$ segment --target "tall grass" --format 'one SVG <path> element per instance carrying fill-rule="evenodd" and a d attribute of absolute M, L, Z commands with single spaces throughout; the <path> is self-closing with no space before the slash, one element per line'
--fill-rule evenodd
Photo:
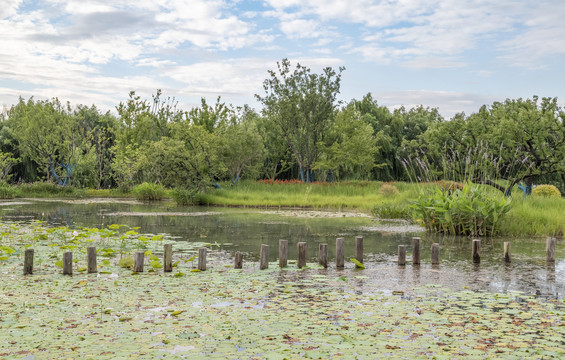
<path fill-rule="evenodd" d="M 275 183 L 267 184 L 263 182 L 247 181 L 242 181 L 236 186 L 225 185 L 224 189 L 216 189 L 208 192 L 201 197 L 202 203 L 207 204 L 239 206 L 274 207 L 295 207 L 329 209 L 353 209 L 369 213 L 378 204 L 397 204 L 408 205 L 408 200 L 417 197 L 422 184 L 418 185 L 400 182 L 394 184 L 400 192 L 392 196 L 378 192 L 383 183 L 379 182 L 359 181 L 350 181 L 335 183 Z"/>
<path fill-rule="evenodd" d="M 549 198 L 530 196 L 524 199 L 520 196 L 514 196 L 512 202 L 512 209 L 505 218 L 501 221 L 500 228 L 500 234 L 510 236 L 563 236 L 565 225 L 565 199 L 553 197 Z"/>

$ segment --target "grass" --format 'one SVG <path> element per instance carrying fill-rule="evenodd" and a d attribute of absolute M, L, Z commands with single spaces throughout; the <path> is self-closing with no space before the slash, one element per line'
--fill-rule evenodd
<path fill-rule="evenodd" d="M 515 196 L 512 202 L 512 209 L 502 221 L 500 231 L 502 235 L 513 236 L 562 236 L 564 232 L 565 222 L 565 199 L 561 198 L 549 198 L 530 196 L 525 199 Z"/>
<path fill-rule="evenodd" d="M 215 189 L 202 196 L 202 203 L 214 205 L 254 207 L 294 207 L 345 210 L 355 210 L 370 213 L 376 204 L 408 204 L 408 200 L 417 196 L 423 185 L 417 185 L 399 182 L 394 184 L 399 190 L 398 195 L 392 196 L 380 193 L 379 190 L 384 183 L 379 182 L 357 181 L 334 183 L 316 183 L 312 184 L 300 183 L 282 183 L 266 184 L 262 182 L 244 181 L 233 187 L 225 184 L 222 189 Z"/>

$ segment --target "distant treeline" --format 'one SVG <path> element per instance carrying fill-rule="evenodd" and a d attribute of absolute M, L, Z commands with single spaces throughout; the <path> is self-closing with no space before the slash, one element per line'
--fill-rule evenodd
<path fill-rule="evenodd" d="M 444 119 L 437 110 L 422 106 L 409 109 L 402 107 L 393 111 L 379 104 L 370 94 L 343 105 L 337 101 L 343 69 L 326 68 L 319 75 L 300 65 L 294 67 L 284 58 L 264 82 L 264 93 L 255 96 L 263 107 L 258 111 L 246 106 L 235 108 L 218 99 L 213 105 L 202 99 L 200 106 L 189 110 L 180 109 L 175 99 L 165 97 L 159 89 L 150 99 L 142 99 L 132 91 L 127 99 L 116 106 L 117 115 L 102 112 L 95 106 L 78 105 L 74 107 L 57 99 L 48 100 L 22 99 L 2 115 L 0 126 L 0 180 L 11 183 L 45 181 L 85 188 L 119 188 L 126 190 L 142 182 L 159 183 L 166 187 L 203 190 L 220 181 L 230 180 L 235 184 L 240 178 L 261 179 L 298 179 L 304 181 L 374 180 L 391 181 L 467 180 L 490 184 L 504 191 L 519 183 L 553 183 L 564 191 L 565 157 L 565 114 L 555 98 L 507 100 L 482 107 L 471 115 L 457 114 L 451 119 Z"/>

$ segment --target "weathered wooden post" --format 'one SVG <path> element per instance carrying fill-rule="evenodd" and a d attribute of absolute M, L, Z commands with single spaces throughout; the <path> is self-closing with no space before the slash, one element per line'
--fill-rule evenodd
<path fill-rule="evenodd" d="M 207 248 L 205 247 L 201 247 L 198 251 L 198 270 L 203 271 L 207 270 L 206 269 Z"/>
<path fill-rule="evenodd" d="M 440 261 L 440 245 L 437 243 L 433 243 L 431 247 L 431 261 L 432 265 L 438 265 Z"/>
<path fill-rule="evenodd" d="M 63 255 L 63 275 L 72 275 L 72 252 L 65 252 Z"/>
<path fill-rule="evenodd" d="M 136 252 L 134 255 L 134 264 L 133 271 L 138 273 L 144 271 L 144 260 L 145 256 L 144 252 L 140 251 L 141 252 Z"/>
<path fill-rule="evenodd" d="M 344 238 L 337 238 L 336 241 L 336 268 L 344 268 L 345 258 L 344 246 L 345 240 Z"/>
<path fill-rule="evenodd" d="M 280 239 L 279 242 L 279 268 L 283 268 L 287 266 L 288 252 L 288 240 Z"/>
<path fill-rule="evenodd" d="M 235 254 L 234 261 L 234 268 L 237 269 L 242 269 L 243 255 L 241 252 L 237 251 Z"/>
<path fill-rule="evenodd" d="M 298 254 L 297 267 L 300 268 L 305 267 L 306 265 L 307 247 L 307 243 L 305 242 L 298 242 L 297 246 Z"/>
<path fill-rule="evenodd" d="M 477 239 L 473 239 L 472 242 L 472 253 L 473 263 L 480 263 L 480 259 L 481 255 L 480 256 L 481 248 L 481 240 Z"/>
<path fill-rule="evenodd" d="M 412 264 L 415 265 L 419 265 L 420 263 L 420 244 L 421 238 L 419 237 L 413 237 L 412 240 Z"/>
<path fill-rule="evenodd" d="M 511 243 L 509 242 L 504 242 L 504 259 L 506 263 L 510 263 L 511 261 Z"/>
<path fill-rule="evenodd" d="M 403 266 L 406 264 L 406 245 L 398 245 L 398 265 Z"/>
<path fill-rule="evenodd" d="M 260 270 L 263 270 L 268 268 L 269 249 L 269 245 L 263 244 L 261 245 L 260 256 Z"/>
<path fill-rule="evenodd" d="M 363 264 L 363 238 L 362 236 L 358 236 L 356 237 L 355 238 L 355 256 L 356 260 Z M 357 264 L 356 267 L 358 267 Z"/>
<path fill-rule="evenodd" d="M 328 264 L 328 244 L 326 243 L 321 243 L 320 245 L 319 243 L 319 248 L 318 263 L 325 268 L 327 268 Z"/>
<path fill-rule="evenodd" d="M 172 244 L 164 244 L 163 257 L 163 271 L 166 272 L 172 272 Z"/>
<path fill-rule="evenodd" d="M 555 256 L 556 238 L 552 237 L 548 237 L 546 240 L 546 262 L 549 262 L 554 263 L 555 261 Z"/>
<path fill-rule="evenodd" d="M 33 265 L 34 249 L 26 249 L 25 252 L 24 263 L 24 267 L 23 271 L 24 275 L 33 274 Z"/>
<path fill-rule="evenodd" d="M 96 247 L 94 246 L 89 246 L 91 247 L 87 247 L 87 272 L 90 273 L 97 273 L 97 256 Z"/>

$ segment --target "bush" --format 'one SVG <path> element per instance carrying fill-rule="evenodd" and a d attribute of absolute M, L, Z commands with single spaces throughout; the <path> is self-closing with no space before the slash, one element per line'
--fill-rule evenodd
<path fill-rule="evenodd" d="M 549 197 L 561 197 L 561 194 L 557 187 L 556 187 L 552 185 L 538 185 L 532 190 L 532 194 L 536 196 Z"/>
<path fill-rule="evenodd" d="M 382 195 L 386 197 L 390 197 L 399 194 L 399 192 L 398 188 L 394 185 L 385 183 L 380 187 L 379 192 Z"/>
<path fill-rule="evenodd" d="M 136 199 L 140 200 L 149 201 L 153 201 L 162 200 L 165 194 L 165 190 L 162 186 L 158 184 L 148 183 L 145 182 L 135 186 L 132 191 L 136 198 Z"/>
<path fill-rule="evenodd" d="M 200 197 L 198 191 L 195 189 L 185 189 L 177 188 L 172 191 L 172 196 L 175 201 L 177 205 L 181 206 L 190 205 L 200 205 Z"/>
<path fill-rule="evenodd" d="M 376 205 L 371 211 L 373 216 L 382 219 L 411 219 L 411 211 L 408 207 L 396 204 L 383 204 L 381 205 Z"/>
<path fill-rule="evenodd" d="M 16 191 L 8 184 L 6 182 L 2 181 L 1 183 L 0 181 L 0 199 L 11 199 L 15 197 Z"/>
<path fill-rule="evenodd" d="M 467 183 L 461 188 L 453 191 L 437 189 L 435 191 L 426 193 L 422 192 L 417 200 L 412 202 L 411 206 L 424 223 L 427 230 L 450 235 L 481 236 L 491 236 L 497 233 L 501 218 L 511 209 L 511 198 L 505 198 L 502 194 L 490 192 L 478 186 Z"/>

